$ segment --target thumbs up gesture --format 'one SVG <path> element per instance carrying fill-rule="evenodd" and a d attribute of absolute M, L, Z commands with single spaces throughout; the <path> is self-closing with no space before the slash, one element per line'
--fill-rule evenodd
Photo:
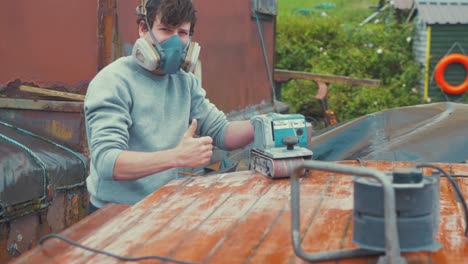
<path fill-rule="evenodd" d="M 184 134 L 181 140 L 176 148 L 178 158 L 177 163 L 181 167 L 188 167 L 193 168 L 201 166 L 209 162 L 213 153 L 212 138 L 208 136 L 202 137 L 194 137 L 197 127 L 197 120 L 193 119 L 188 129 Z"/>

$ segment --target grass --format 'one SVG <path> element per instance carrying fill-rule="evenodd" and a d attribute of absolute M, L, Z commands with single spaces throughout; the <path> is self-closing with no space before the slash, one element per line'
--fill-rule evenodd
<path fill-rule="evenodd" d="M 286 19 L 290 15 L 304 14 L 317 15 L 322 15 L 323 12 L 330 16 L 340 17 L 344 22 L 354 24 L 359 23 L 375 12 L 379 1 L 375 0 L 374 1 L 366 0 L 339 0 L 331 1 L 309 0 L 278 0 L 278 15 L 277 19 L 280 24 L 282 22 L 282 18 Z"/>

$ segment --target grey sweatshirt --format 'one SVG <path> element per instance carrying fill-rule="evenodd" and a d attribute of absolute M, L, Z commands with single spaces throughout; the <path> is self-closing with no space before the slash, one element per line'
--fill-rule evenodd
<path fill-rule="evenodd" d="M 215 145 L 224 150 L 224 136 L 228 122 L 224 114 L 205 98 L 206 92 L 202 89 L 199 81 L 193 74 L 180 71 L 176 74 L 160 76 L 154 74 L 139 66 L 133 58 L 129 56 L 117 60 L 101 70 L 91 82 L 88 88 L 84 105 L 88 142 L 91 158 L 90 173 L 87 179 L 87 186 L 93 205 L 101 207 L 108 202 L 134 204 L 173 179 L 177 178 L 177 168 L 164 171 L 134 181 L 113 181 L 113 172 L 115 161 L 120 152 L 124 150 L 148 152 L 170 149 L 177 146 L 188 127 L 190 119 L 198 119 L 197 135 L 212 136 Z"/>

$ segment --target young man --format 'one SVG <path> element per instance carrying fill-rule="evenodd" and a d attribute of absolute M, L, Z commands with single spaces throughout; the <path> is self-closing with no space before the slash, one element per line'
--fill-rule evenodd
<path fill-rule="evenodd" d="M 154 0 L 137 9 L 142 17 L 137 21 L 140 38 L 135 44 L 133 55 L 118 59 L 99 72 L 89 85 L 85 101 L 85 114 L 88 142 L 91 158 L 90 174 L 87 180 L 87 187 L 90 194 L 90 207 L 92 212 L 110 202 L 119 203 L 134 204 L 170 181 L 177 178 L 177 171 L 179 167 L 195 168 L 206 164 L 212 156 L 212 143 L 221 149 L 230 150 L 243 147 L 253 141 L 254 130 L 249 120 L 228 122 L 224 114 L 205 98 L 206 93 L 195 76 L 182 70 L 181 57 L 191 40 L 196 21 L 195 11 L 191 0 Z M 156 57 L 145 55 L 145 49 L 152 52 L 158 50 Z"/>

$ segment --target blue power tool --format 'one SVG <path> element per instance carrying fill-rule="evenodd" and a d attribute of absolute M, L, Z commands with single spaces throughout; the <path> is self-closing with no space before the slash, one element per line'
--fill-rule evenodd
<path fill-rule="evenodd" d="M 251 120 L 255 130 L 255 134 L 253 146 L 251 151 L 250 166 L 253 169 L 271 178 L 276 178 L 289 177 L 295 166 L 307 159 L 311 159 L 313 154 L 307 147 L 309 140 L 309 135 L 306 122 L 304 116 L 297 114 L 286 114 L 271 113 L 252 117 Z"/>

